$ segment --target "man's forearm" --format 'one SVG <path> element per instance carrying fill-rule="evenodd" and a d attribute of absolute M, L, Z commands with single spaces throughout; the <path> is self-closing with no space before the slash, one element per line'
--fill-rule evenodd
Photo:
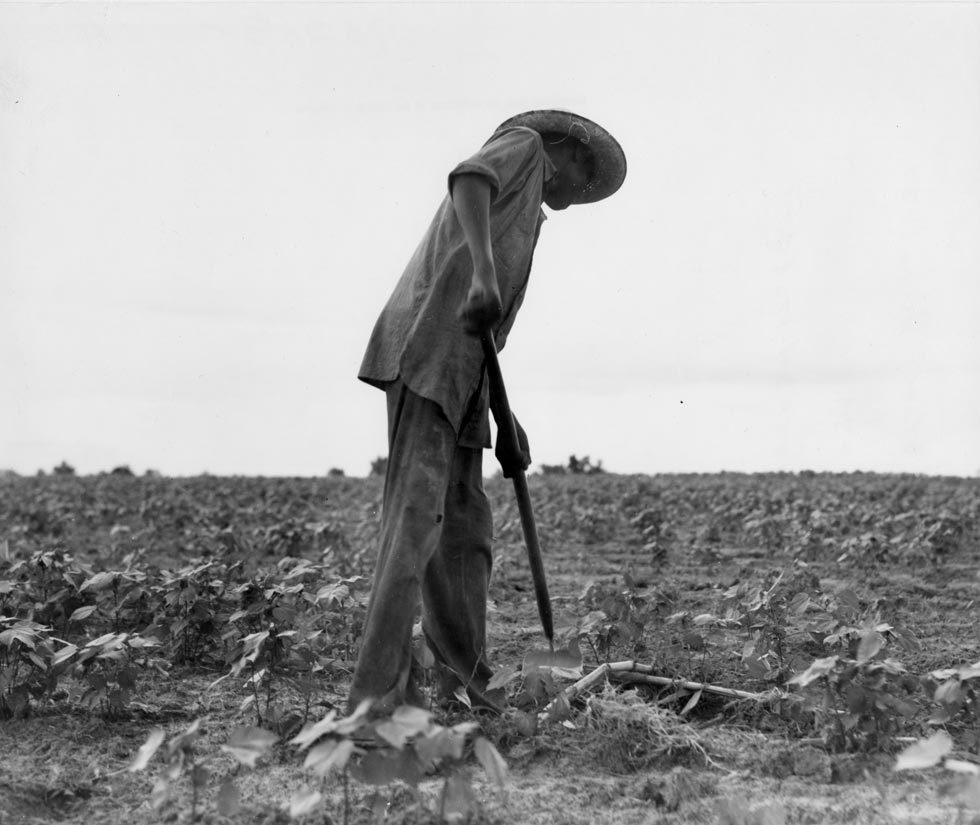
<path fill-rule="evenodd" d="M 490 225 L 490 184 L 484 177 L 473 174 L 462 174 L 455 179 L 452 190 L 452 202 L 473 260 L 474 276 L 481 279 L 493 273 Z"/>
<path fill-rule="evenodd" d="M 490 329 L 501 317 L 502 305 L 494 267 L 490 226 L 490 183 L 479 175 L 465 174 L 455 178 L 452 187 L 452 202 L 470 252 L 473 266 L 469 287 L 459 315 L 468 334 L 479 335 Z"/>

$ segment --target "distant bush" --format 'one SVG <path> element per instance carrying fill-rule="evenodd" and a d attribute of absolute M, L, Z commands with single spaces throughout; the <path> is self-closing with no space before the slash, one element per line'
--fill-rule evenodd
<path fill-rule="evenodd" d="M 541 472 L 545 475 L 580 474 L 591 475 L 605 472 L 601 460 L 593 464 L 588 455 L 580 459 L 573 454 L 569 457 L 568 466 L 541 464 Z"/>
<path fill-rule="evenodd" d="M 601 473 L 605 472 L 602 466 L 602 461 L 600 460 L 593 464 L 590 460 L 589 456 L 585 456 L 580 460 L 574 455 L 570 455 L 568 467 L 570 473 L 575 474 L 584 474 L 588 475 Z"/>
<path fill-rule="evenodd" d="M 345 477 L 345 470 L 338 468 L 332 468 L 327 473 L 328 477 Z"/>
<path fill-rule="evenodd" d="M 112 469 L 111 472 L 112 475 L 123 476 L 133 476 L 134 474 L 128 465 L 121 465 Z"/>
<path fill-rule="evenodd" d="M 75 468 L 63 460 L 58 466 L 54 467 L 53 472 L 55 475 L 74 476 L 76 473 Z"/>
<path fill-rule="evenodd" d="M 387 471 L 388 461 L 388 456 L 380 456 L 371 462 L 371 467 L 370 476 L 385 476 Z"/>

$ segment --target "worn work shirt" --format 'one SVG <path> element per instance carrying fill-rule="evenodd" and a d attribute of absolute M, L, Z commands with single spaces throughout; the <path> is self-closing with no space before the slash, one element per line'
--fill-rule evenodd
<path fill-rule="evenodd" d="M 503 313 L 493 331 L 498 350 L 502 348 L 522 302 L 541 225 L 546 218 L 541 208 L 544 185 L 556 172 L 544 149 L 539 132 L 523 127 L 499 131 L 473 156 L 457 165 L 449 175 L 449 191 L 375 324 L 359 373 L 360 379 L 382 389 L 399 376 L 412 392 L 438 403 L 457 433 L 459 444 L 469 447 L 490 447 L 487 392 L 482 349 L 479 338 L 466 334 L 457 316 L 471 285 L 472 258 L 451 199 L 452 185 L 459 174 L 479 174 L 490 183 L 490 228 L 492 249 Z"/>

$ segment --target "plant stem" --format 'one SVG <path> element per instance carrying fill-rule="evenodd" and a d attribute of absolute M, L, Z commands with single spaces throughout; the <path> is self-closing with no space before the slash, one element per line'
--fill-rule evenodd
<path fill-rule="evenodd" d="M 260 707 L 260 702 L 257 683 L 255 677 L 256 672 L 254 663 L 250 663 L 250 665 L 252 676 L 251 680 L 256 713 L 257 725 L 261 727 L 262 721 Z"/>
<path fill-rule="evenodd" d="M 197 822 L 197 817 L 198 789 L 195 773 L 197 765 L 193 763 L 191 770 L 192 797 L 191 802 L 191 822 Z"/>
<path fill-rule="evenodd" d="M 601 665 L 602 663 L 600 659 L 598 651 L 591 637 L 587 635 L 586 638 L 592 650 L 597 666 Z"/>
<path fill-rule="evenodd" d="M 347 768 L 345 767 L 343 775 L 344 803 L 344 825 L 349 825 L 349 816 L 350 812 L 349 799 L 349 774 Z"/>

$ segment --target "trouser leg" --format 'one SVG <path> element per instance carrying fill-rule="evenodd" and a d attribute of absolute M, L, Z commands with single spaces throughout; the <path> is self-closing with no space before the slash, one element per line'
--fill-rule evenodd
<path fill-rule="evenodd" d="M 442 526 L 447 487 L 456 448 L 456 434 L 438 405 L 414 394 L 398 380 L 388 390 L 389 451 L 382 512 L 382 523 L 377 564 L 349 700 L 350 708 L 365 698 L 381 699 L 381 709 L 392 709 L 405 701 L 411 671 L 411 633 L 419 598 L 420 586 L 431 557 L 436 549 Z"/>
<path fill-rule="evenodd" d="M 445 500 L 445 519 L 435 552 L 429 562 L 422 585 L 423 607 L 423 632 L 437 660 L 454 671 L 460 683 L 466 686 L 474 704 L 495 706 L 483 693 L 492 673 L 486 658 L 486 603 L 492 564 L 492 524 L 491 509 L 483 488 L 482 469 L 482 450 L 457 447 Z"/>

